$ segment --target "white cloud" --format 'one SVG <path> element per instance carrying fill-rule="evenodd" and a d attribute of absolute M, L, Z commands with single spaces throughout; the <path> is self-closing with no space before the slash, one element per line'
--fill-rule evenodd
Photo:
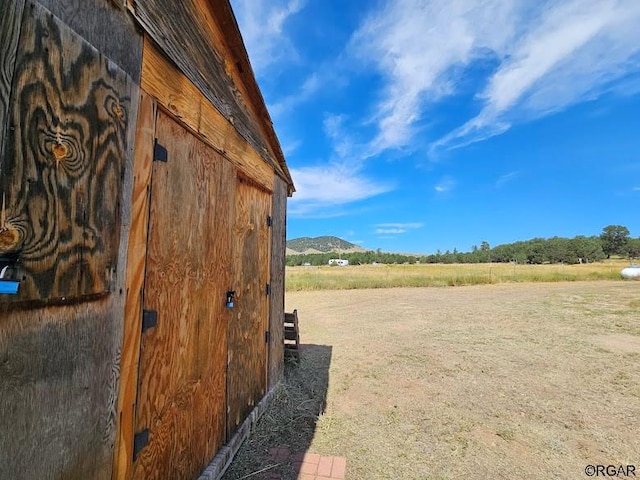
<path fill-rule="evenodd" d="M 363 157 L 362 152 L 356 152 L 357 147 L 344 125 L 346 119 L 346 115 L 337 115 L 325 113 L 323 124 L 325 134 L 332 144 L 332 147 L 336 155 L 341 158 L 351 157 L 351 161 L 362 161 Z"/>
<path fill-rule="evenodd" d="M 623 80 L 626 75 L 640 69 L 640 2 L 619 0 L 575 0 L 544 3 L 546 9 L 540 12 L 539 23 L 522 25 L 520 33 L 479 97 L 484 104 L 480 113 L 457 129 L 444 136 L 433 145 L 432 151 L 439 148 L 455 148 L 488 138 L 506 131 L 514 121 L 524 121 L 562 110 L 576 103 L 590 100 L 610 91 L 617 91 L 616 80 Z M 620 93 L 633 93 L 627 82 L 622 81 Z"/>
<path fill-rule="evenodd" d="M 379 181 L 368 177 L 364 171 L 366 164 L 361 145 L 357 145 L 351 138 L 344 124 L 347 116 L 325 113 L 323 121 L 324 132 L 332 147 L 331 160 L 324 164 L 290 169 L 296 188 L 296 192 L 290 202 L 289 213 L 296 216 L 318 216 L 322 217 L 342 215 L 346 205 L 367 199 L 390 191 L 395 188 L 392 183 Z"/>
<path fill-rule="evenodd" d="M 375 233 L 378 235 L 387 235 L 384 237 L 377 237 L 380 238 L 395 238 L 392 236 L 403 234 L 423 227 L 423 224 L 418 222 L 408 222 L 406 223 L 380 223 L 375 225 Z"/>
<path fill-rule="evenodd" d="M 284 142 L 281 141 L 281 147 L 284 155 L 287 157 L 289 156 L 299 149 L 303 143 L 302 140 L 297 139 L 292 141 Z"/>
<path fill-rule="evenodd" d="M 503 51 L 512 36 L 512 2 L 499 0 L 483 0 L 472 2 L 465 0 L 434 1 L 414 0 L 401 0 L 388 3 L 384 8 L 373 13 L 352 38 L 352 48 L 356 55 L 374 64 L 381 73 L 386 83 L 382 99 L 376 106 L 375 118 L 380 132 L 371 144 L 375 152 L 407 145 L 415 133 L 426 106 L 455 91 L 457 78 L 461 72 L 460 67 L 467 65 L 473 58 L 486 57 L 492 51 Z"/>
<path fill-rule="evenodd" d="M 288 18 L 300 11 L 304 4 L 303 0 L 231 0 L 235 16 L 241 29 L 243 39 L 248 52 L 254 70 L 258 76 L 264 75 L 268 67 L 280 60 L 285 58 L 289 61 L 297 56 L 295 49 L 283 32 L 284 25 Z"/>
<path fill-rule="evenodd" d="M 468 88 L 476 88 L 478 113 L 430 145 L 432 155 L 441 149 L 456 148 L 503 133 L 515 123 L 527 121 L 565 109 L 577 103 L 590 100 L 609 92 L 625 95 L 638 94 L 640 89 L 640 0 L 548 0 L 543 2 L 507 0 L 451 0 L 444 2 L 436 0 L 394 0 L 373 11 L 351 39 L 350 52 L 379 71 L 384 84 L 373 110 L 372 118 L 379 130 L 371 142 L 372 155 L 387 149 L 409 147 L 415 144 L 422 125 L 433 120 L 430 114 L 443 98 L 450 95 L 475 93 Z M 476 76 L 488 71 L 487 77 L 476 80 Z"/>
<path fill-rule="evenodd" d="M 336 207 L 341 207 L 348 204 L 370 198 L 392 190 L 393 186 L 370 179 L 363 175 L 359 168 L 342 163 L 332 163 L 332 164 L 291 169 L 291 173 L 296 187 L 296 192 L 290 201 L 289 213 L 296 216 L 301 216 L 311 214 L 326 216 L 332 216 L 337 214 Z"/>
<path fill-rule="evenodd" d="M 521 174 L 517 171 L 513 171 L 506 174 L 502 175 L 496 180 L 495 185 L 496 188 L 500 188 L 504 186 L 504 185 L 513 181 Z"/>
<path fill-rule="evenodd" d="M 456 183 L 454 179 L 448 176 L 444 176 L 434 187 L 434 189 L 438 194 L 442 194 L 450 192 L 454 187 Z"/>
<path fill-rule="evenodd" d="M 640 191 L 640 186 L 636 186 L 638 187 L 635 187 L 631 190 L 636 191 Z"/>
<path fill-rule="evenodd" d="M 313 97 L 313 95 L 317 93 L 323 83 L 317 73 L 313 73 L 307 78 L 297 90 L 295 94 L 286 96 L 275 103 L 269 105 L 268 109 L 272 117 L 277 121 L 279 117 L 289 114 L 295 107 Z"/>
<path fill-rule="evenodd" d="M 424 225 L 423 223 L 415 222 L 410 222 L 408 223 L 382 223 L 376 224 L 377 227 L 386 228 L 412 229 L 418 229 L 423 227 Z"/>

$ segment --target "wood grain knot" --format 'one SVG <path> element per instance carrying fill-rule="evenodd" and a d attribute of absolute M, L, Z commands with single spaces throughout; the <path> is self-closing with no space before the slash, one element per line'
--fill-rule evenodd
<path fill-rule="evenodd" d="M 88 167 L 87 163 L 89 157 L 84 140 L 87 135 L 83 130 L 79 130 L 76 125 L 70 122 L 58 125 L 55 129 L 43 129 L 39 131 L 39 146 L 41 162 L 52 167 L 61 168 L 65 173 L 65 175 L 71 178 L 80 178 L 86 171 Z M 82 124 L 78 120 L 77 125 Z M 52 123 L 60 120 L 56 119 Z"/>
<path fill-rule="evenodd" d="M 56 163 L 58 163 L 64 159 L 68 155 L 69 151 L 68 147 L 63 143 L 56 143 L 52 148 L 52 152 L 56 160 Z"/>
<path fill-rule="evenodd" d="M 5 226 L 0 226 L 0 253 L 8 253 L 17 250 L 21 239 L 20 232 L 10 224 L 6 224 Z"/>
<path fill-rule="evenodd" d="M 118 120 L 121 128 L 124 128 L 127 121 L 127 114 L 126 110 L 122 105 L 119 98 L 112 92 L 108 90 L 99 93 L 105 94 L 104 105 L 105 109 L 111 117 Z"/>

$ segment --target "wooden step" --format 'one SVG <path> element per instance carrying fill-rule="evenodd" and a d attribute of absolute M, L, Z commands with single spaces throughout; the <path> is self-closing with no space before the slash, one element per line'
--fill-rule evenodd
<path fill-rule="evenodd" d="M 284 335 L 284 355 L 292 357 L 297 361 L 299 361 L 299 345 L 300 341 L 299 336 L 299 329 L 297 311 L 296 309 L 291 313 L 285 313 L 283 321 Z"/>

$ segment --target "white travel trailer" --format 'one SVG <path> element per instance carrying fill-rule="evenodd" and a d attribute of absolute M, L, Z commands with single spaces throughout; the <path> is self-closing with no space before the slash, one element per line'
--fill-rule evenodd
<path fill-rule="evenodd" d="M 328 263 L 330 265 L 347 266 L 349 265 L 349 261 L 345 259 L 330 259 Z"/>

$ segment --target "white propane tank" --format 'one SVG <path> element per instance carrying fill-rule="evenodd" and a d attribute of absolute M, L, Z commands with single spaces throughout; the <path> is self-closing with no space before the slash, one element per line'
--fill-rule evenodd
<path fill-rule="evenodd" d="M 631 266 L 625 268 L 620 272 L 622 277 L 626 279 L 640 279 L 640 266 L 635 265 L 631 265 Z"/>

